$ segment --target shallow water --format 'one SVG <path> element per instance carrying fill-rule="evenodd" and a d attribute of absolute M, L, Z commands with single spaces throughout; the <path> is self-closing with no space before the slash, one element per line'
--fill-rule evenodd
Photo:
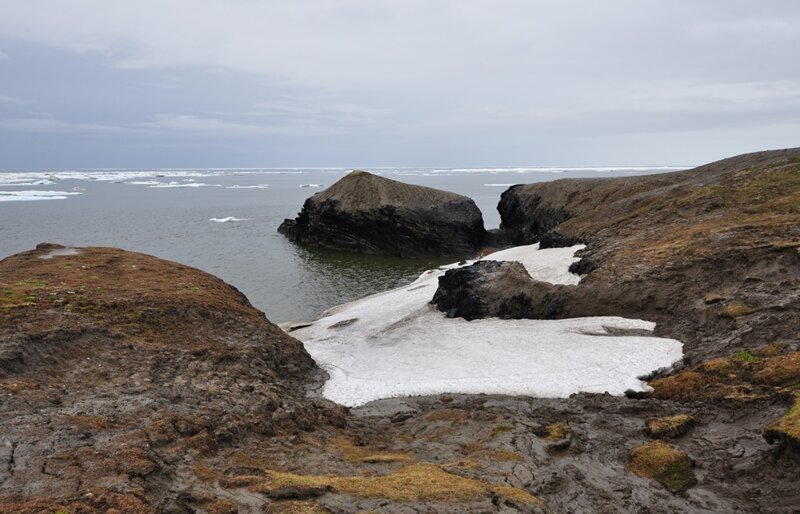
<path fill-rule="evenodd" d="M 105 170 L 49 172 L 0 172 L 0 227 L 0 258 L 29 249 L 44 241 L 77 246 L 113 246 L 174 260 L 211 272 L 237 287 L 274 322 L 311 320 L 328 308 L 413 281 L 422 271 L 444 263 L 440 260 L 416 260 L 385 258 L 306 249 L 293 244 L 275 231 L 284 218 L 295 216 L 305 199 L 321 189 L 310 184 L 329 186 L 346 173 L 347 169 L 204 170 Z M 536 182 L 573 177 L 593 177 L 647 174 L 668 171 L 664 168 L 609 168 L 419 169 L 389 168 L 376 170 L 388 178 L 458 192 L 474 199 L 482 211 L 488 229 L 500 225 L 496 205 L 507 184 Z M 57 191 L 77 194 L 37 196 L 20 191 Z"/>

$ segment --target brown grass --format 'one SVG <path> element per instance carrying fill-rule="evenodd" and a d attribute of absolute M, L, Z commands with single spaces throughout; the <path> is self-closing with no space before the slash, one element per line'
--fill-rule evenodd
<path fill-rule="evenodd" d="M 328 514 L 330 511 L 318 504 L 312 501 L 282 501 L 282 502 L 269 506 L 267 513 L 282 514 Z"/>
<path fill-rule="evenodd" d="M 487 453 L 487 457 L 492 460 L 503 462 L 524 462 L 524 457 L 520 454 L 516 452 L 504 450 L 494 450 Z"/>
<path fill-rule="evenodd" d="M 698 391 L 703 389 L 705 385 L 709 383 L 709 378 L 696 371 L 689 370 L 681 372 L 676 375 L 670 376 L 652 381 L 648 384 L 654 388 L 654 397 L 661 399 L 684 400 L 692 399 L 698 396 Z"/>
<path fill-rule="evenodd" d="M 492 484 L 480 480 L 462 477 L 447 472 L 437 465 L 426 463 L 420 463 L 407 466 L 389 475 L 377 476 L 316 476 L 277 472 L 270 472 L 270 478 L 261 484 L 252 488 L 255 492 L 264 492 L 278 488 L 297 487 L 326 489 L 360 498 L 381 498 L 403 502 L 418 502 L 433 501 L 463 503 L 478 501 L 494 493 L 499 494 L 517 502 L 541 505 L 541 500 L 520 489 Z"/>
<path fill-rule="evenodd" d="M 627 468 L 630 471 L 642 477 L 655 479 L 671 491 L 675 492 L 683 490 L 695 482 L 694 475 L 691 462 L 685 452 L 676 449 L 659 440 L 655 440 L 633 450 L 632 456 Z"/>
<path fill-rule="evenodd" d="M 192 470 L 195 475 L 202 480 L 207 483 L 212 483 L 222 478 L 222 474 L 215 471 L 206 465 L 202 463 L 198 462 L 192 466 Z"/>
<path fill-rule="evenodd" d="M 704 298 L 704 302 L 707 304 L 717 303 L 721 301 L 725 300 L 725 297 L 719 294 L 712 293 L 708 293 Z"/>
<path fill-rule="evenodd" d="M 720 312 L 720 316 L 731 318 L 734 318 L 750 314 L 756 311 L 755 309 L 740 301 L 734 301 L 724 306 Z"/>
<path fill-rule="evenodd" d="M 676 415 L 649 419 L 645 422 L 647 434 L 653 437 L 658 438 L 673 437 L 677 437 L 687 432 L 694 422 L 694 418 L 690 415 L 684 414 L 678 414 Z"/>
<path fill-rule="evenodd" d="M 564 422 L 558 422 L 550 424 L 546 427 L 546 432 L 545 439 L 552 441 L 557 441 L 565 439 L 570 433 L 571 429 L 568 423 Z"/>
<path fill-rule="evenodd" d="M 459 409 L 438 409 L 430 413 L 425 417 L 426 421 L 433 422 L 460 422 L 465 420 L 469 417 L 466 411 Z"/>
<path fill-rule="evenodd" d="M 742 401 L 750 401 L 767 395 L 789 391 L 800 390 L 800 352 L 785 353 L 788 347 L 781 344 L 772 344 L 756 349 L 739 351 L 728 357 L 712 359 L 694 366 L 675 375 L 655 380 L 650 383 L 657 398 L 685 401 L 720 398 Z"/>
<path fill-rule="evenodd" d="M 765 360 L 762 365 L 762 369 L 754 374 L 754 379 L 758 382 L 776 386 L 785 386 L 800 387 L 800 352 L 796 352 L 785 355 L 772 357 Z"/>
<path fill-rule="evenodd" d="M 378 450 L 356 445 L 349 439 L 344 437 L 338 437 L 331 440 L 327 446 L 333 450 L 339 453 L 343 459 L 350 462 L 373 463 L 413 462 L 415 459 L 414 453 L 409 452 Z"/>
<path fill-rule="evenodd" d="M 86 429 L 90 429 L 99 431 L 111 428 L 112 424 L 108 418 L 102 416 L 84 415 L 79 415 L 75 416 L 66 416 L 60 419 L 64 424 Z"/>

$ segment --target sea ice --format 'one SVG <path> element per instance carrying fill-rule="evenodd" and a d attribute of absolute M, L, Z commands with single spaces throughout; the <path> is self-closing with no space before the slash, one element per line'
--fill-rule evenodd
<path fill-rule="evenodd" d="M 79 192 L 52 191 L 26 190 L 24 191 L 0 191 L 0 202 L 23 201 L 31 201 L 52 200 L 65 199 L 69 196 L 82 194 Z"/>
<path fill-rule="evenodd" d="M 454 264 L 425 272 L 412 284 L 330 309 L 320 319 L 290 333 L 303 342 L 310 355 L 331 375 L 322 391 L 326 398 L 347 406 L 356 406 L 382 398 L 450 393 L 530 395 L 544 397 L 564 397 L 579 392 L 622 394 L 627 390 L 643 391 L 649 387 L 637 377 L 671 365 L 682 357 L 682 344 L 677 340 L 652 337 L 610 335 L 608 328 L 653 331 L 655 323 L 615 317 L 600 317 L 559 320 L 501 320 L 495 318 L 469 321 L 459 318 L 449 319 L 429 304 L 438 284 L 438 279 L 447 269 L 459 266 Z M 519 260 L 535 279 L 560 284 L 577 284 L 580 278 L 566 271 L 580 246 L 540 250 L 537 245 L 509 249 L 486 256 L 483 260 Z"/>
<path fill-rule="evenodd" d="M 222 223 L 244 221 L 251 220 L 248 218 L 237 218 L 233 216 L 227 216 L 229 217 L 219 218 L 210 218 L 209 221 L 220 223 Z"/>

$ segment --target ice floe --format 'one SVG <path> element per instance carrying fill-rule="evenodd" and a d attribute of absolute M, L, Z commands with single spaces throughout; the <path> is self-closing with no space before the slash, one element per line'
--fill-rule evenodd
<path fill-rule="evenodd" d="M 627 390 L 642 391 L 649 387 L 637 377 L 670 365 L 682 358 L 682 344 L 677 340 L 638 335 L 619 335 L 619 329 L 654 330 L 655 323 L 617 317 L 598 317 L 561 320 L 502 320 L 494 318 L 468 322 L 460 318 L 450 319 L 428 304 L 438 285 L 438 279 L 447 269 L 459 266 L 455 264 L 424 272 L 413 284 L 333 308 L 316 321 L 291 332 L 293 336 L 302 341 L 310 354 L 331 375 L 323 390 L 325 398 L 349 406 L 357 406 L 381 398 L 449 393 L 530 395 L 544 397 L 564 397 L 579 392 L 622 394 Z M 576 284 L 580 279 L 566 271 L 580 246 L 540 250 L 533 245 L 509 249 L 486 256 L 484 260 L 520 260 L 534 279 L 561 284 Z"/>
<path fill-rule="evenodd" d="M 298 187 L 303 188 L 320 188 L 325 187 L 321 184 L 302 184 Z"/>
<path fill-rule="evenodd" d="M 229 189 L 264 189 L 269 188 L 269 184 L 259 184 L 255 185 L 237 185 L 227 186 L 224 188 Z"/>
<path fill-rule="evenodd" d="M 194 182 L 183 182 L 169 181 L 171 182 L 159 183 L 155 184 L 146 186 L 149 188 L 188 188 L 211 187 L 221 187 L 221 184 L 210 184 Z"/>
<path fill-rule="evenodd" d="M 22 191 L 0 191 L 0 202 L 25 201 L 57 200 L 69 198 L 69 196 L 80 195 L 80 192 L 50 191 L 28 190 L 24 190 Z"/>
<path fill-rule="evenodd" d="M 209 221 L 220 223 L 247 221 L 251 219 L 249 218 L 237 218 L 233 216 L 228 216 L 230 217 L 218 218 L 210 218 Z"/>

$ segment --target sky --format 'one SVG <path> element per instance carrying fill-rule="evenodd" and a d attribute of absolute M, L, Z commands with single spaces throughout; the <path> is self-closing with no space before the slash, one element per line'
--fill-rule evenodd
<path fill-rule="evenodd" d="M 556 0 L 139 0 L 131 3 L 102 0 L 0 0 L 0 169 L 131 167 L 270 167 L 694 165 L 750 151 L 800 146 L 800 1 Z"/>

